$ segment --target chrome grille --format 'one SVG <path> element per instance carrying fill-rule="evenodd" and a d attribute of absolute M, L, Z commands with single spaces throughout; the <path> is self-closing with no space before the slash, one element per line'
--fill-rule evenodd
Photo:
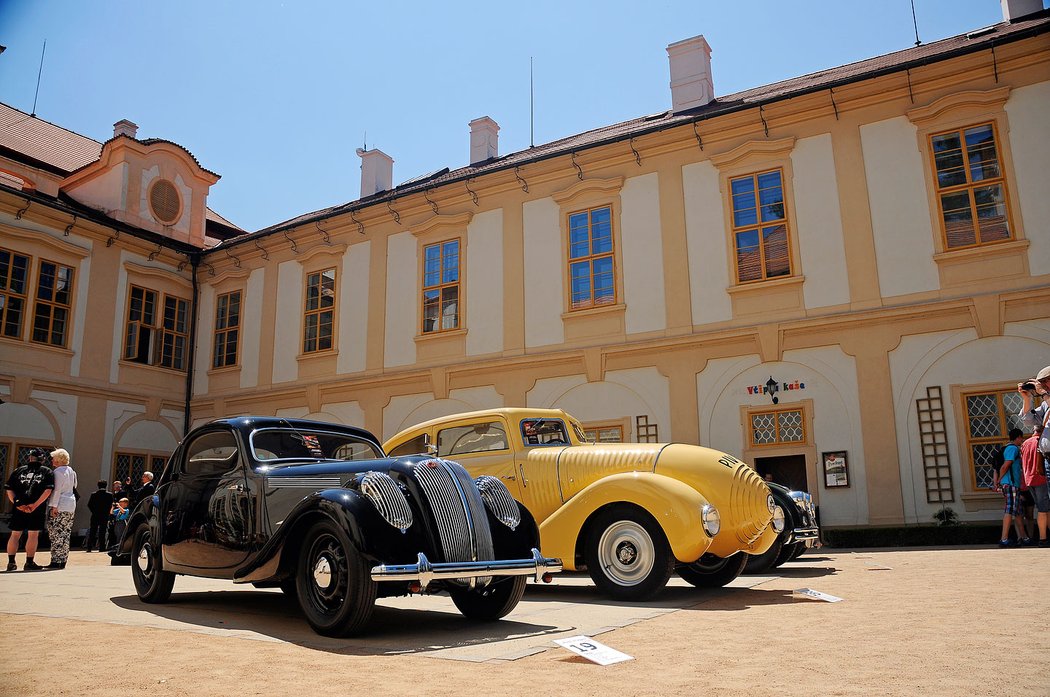
<path fill-rule="evenodd" d="M 386 522 L 404 532 L 412 525 L 413 519 L 411 510 L 405 497 L 392 478 L 383 473 L 375 472 L 368 472 L 360 478 L 360 492 L 369 499 Z"/>
<path fill-rule="evenodd" d="M 772 517 L 767 506 L 768 489 L 757 473 L 751 468 L 745 465 L 738 465 L 734 474 L 730 497 L 731 506 L 740 513 L 742 521 L 736 531 L 738 540 L 744 545 L 748 545 L 757 540 Z"/>
<path fill-rule="evenodd" d="M 446 561 L 488 561 L 494 559 L 493 545 L 482 501 L 473 481 L 465 469 L 457 464 L 438 460 L 426 460 L 415 465 L 412 472 L 431 508 L 444 555 Z"/>
<path fill-rule="evenodd" d="M 519 508 L 507 488 L 498 478 L 491 476 L 480 476 L 476 481 L 478 490 L 485 505 L 501 523 L 513 530 L 520 524 L 521 520 Z"/>

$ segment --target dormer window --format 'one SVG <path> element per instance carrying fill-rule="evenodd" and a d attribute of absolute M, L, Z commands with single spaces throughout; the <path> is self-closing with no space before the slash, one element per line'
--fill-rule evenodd
<path fill-rule="evenodd" d="M 181 206 L 180 198 L 177 189 L 173 183 L 165 179 L 158 179 L 151 185 L 149 193 L 150 210 L 155 219 L 162 224 L 172 224 L 178 220 Z"/>

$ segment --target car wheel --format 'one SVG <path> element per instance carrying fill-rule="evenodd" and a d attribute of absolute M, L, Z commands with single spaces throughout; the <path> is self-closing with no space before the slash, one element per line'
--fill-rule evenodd
<path fill-rule="evenodd" d="M 481 621 L 491 621 L 500 619 L 512 611 L 523 596 L 526 585 L 526 576 L 516 576 L 497 579 L 485 589 L 479 591 L 461 588 L 450 588 L 449 593 L 455 605 L 466 618 Z"/>
<path fill-rule="evenodd" d="M 785 545 L 773 566 L 778 567 L 787 562 L 795 558 L 805 547 L 804 543 L 794 543 L 789 545 Z"/>
<path fill-rule="evenodd" d="M 746 555 L 746 561 L 743 573 L 752 574 L 763 573 L 777 566 L 782 563 L 781 556 L 785 548 L 785 541 L 789 533 L 786 529 L 778 535 L 773 543 L 767 551 L 758 555 Z"/>
<path fill-rule="evenodd" d="M 697 562 L 679 567 L 678 572 L 681 577 L 689 583 L 697 587 L 708 588 L 714 588 L 723 587 L 739 576 L 747 562 L 747 554 L 741 552 L 724 559 L 712 554 L 705 554 Z"/>
<path fill-rule="evenodd" d="M 371 580 L 365 561 L 341 528 L 330 521 L 325 520 L 314 525 L 306 536 L 298 562 L 296 578 L 296 594 L 307 621 L 317 633 L 327 636 L 345 636 L 360 630 L 371 618 L 376 597 L 376 583 Z"/>
<path fill-rule="evenodd" d="M 808 548 L 804 543 L 797 543 L 793 552 L 789 560 L 798 559 Z"/>
<path fill-rule="evenodd" d="M 132 576 L 138 597 L 145 603 L 163 603 L 169 599 L 175 579 L 175 574 L 161 569 L 160 551 L 152 540 L 152 534 L 147 524 L 142 524 L 135 531 L 131 557 Z"/>
<path fill-rule="evenodd" d="M 601 512 L 589 525 L 585 545 L 584 556 L 590 576 L 600 591 L 616 599 L 629 600 L 645 599 L 663 589 L 673 570 L 675 561 L 663 531 L 651 515 L 641 509 L 625 506 L 617 506 Z"/>

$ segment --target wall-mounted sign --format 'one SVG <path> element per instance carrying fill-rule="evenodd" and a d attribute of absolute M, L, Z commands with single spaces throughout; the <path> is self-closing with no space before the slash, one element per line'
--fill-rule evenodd
<path fill-rule="evenodd" d="M 793 381 L 785 382 L 781 382 L 771 377 L 762 385 L 750 385 L 746 387 L 748 395 L 759 395 L 766 394 L 770 396 L 773 404 L 777 404 L 779 400 L 776 394 L 782 391 L 789 391 L 802 390 L 806 388 L 805 383 L 797 379 Z"/>

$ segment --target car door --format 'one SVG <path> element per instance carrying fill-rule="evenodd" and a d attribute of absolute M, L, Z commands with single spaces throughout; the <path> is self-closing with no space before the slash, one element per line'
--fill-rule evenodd
<path fill-rule="evenodd" d="M 159 494 L 163 526 L 163 555 L 166 563 L 201 570 L 212 570 L 214 575 L 222 576 L 221 570 L 230 570 L 242 564 L 249 554 L 255 526 L 255 516 L 247 484 L 245 463 L 235 433 L 228 429 L 217 429 L 200 434 L 184 447 L 170 479 Z"/>
<path fill-rule="evenodd" d="M 484 475 L 498 477 L 514 497 L 520 500 L 520 495 L 514 457 L 505 421 L 501 418 L 490 416 L 439 428 L 435 440 L 437 446 L 438 456 L 458 462 L 466 468 L 474 478 Z"/>

